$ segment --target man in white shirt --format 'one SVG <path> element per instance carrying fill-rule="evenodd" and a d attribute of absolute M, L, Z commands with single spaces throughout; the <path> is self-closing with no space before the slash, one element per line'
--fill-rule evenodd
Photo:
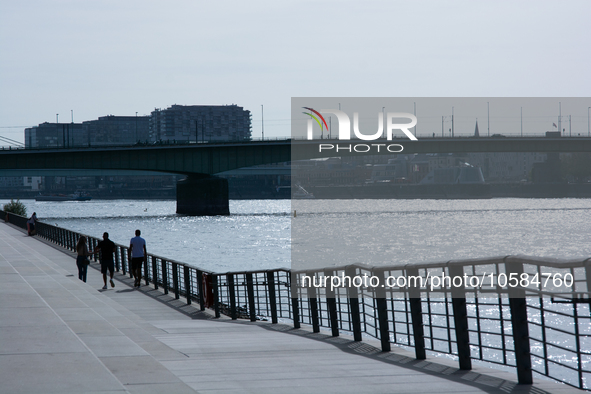
<path fill-rule="evenodd" d="M 142 265 L 147 258 L 146 243 L 144 239 L 140 237 L 141 233 L 139 229 L 135 231 L 135 237 L 131 239 L 130 244 L 128 256 L 131 263 L 131 272 L 135 279 L 134 287 L 141 287 L 141 275 Z"/>

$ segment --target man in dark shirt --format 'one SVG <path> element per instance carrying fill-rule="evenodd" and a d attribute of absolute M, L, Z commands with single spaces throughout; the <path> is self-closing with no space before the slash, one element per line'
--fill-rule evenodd
<path fill-rule="evenodd" d="M 116 246 L 108 237 L 109 235 L 106 231 L 103 235 L 103 240 L 98 243 L 95 249 L 95 252 L 100 250 L 101 254 L 100 260 L 101 262 L 101 271 L 103 275 L 104 284 L 103 289 L 107 289 L 107 269 L 110 273 L 110 283 L 111 287 L 116 287 L 113 281 L 114 269 L 114 262 L 113 255 L 115 251 Z"/>

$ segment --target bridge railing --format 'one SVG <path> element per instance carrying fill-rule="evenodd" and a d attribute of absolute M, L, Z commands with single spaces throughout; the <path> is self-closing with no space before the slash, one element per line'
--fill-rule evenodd
<path fill-rule="evenodd" d="M 334 337 L 347 332 L 357 341 L 367 338 L 379 339 L 383 351 L 389 351 L 392 344 L 413 348 L 417 359 L 426 359 L 428 352 L 447 355 L 457 360 L 460 369 L 471 369 L 473 359 L 516 368 L 519 383 L 532 383 L 534 372 L 582 389 L 591 389 L 591 302 L 588 297 L 591 286 L 591 263 L 589 259 L 564 261 L 513 256 L 439 263 L 374 267 L 359 265 L 300 271 L 281 269 L 258 271 L 215 273 L 149 253 L 143 268 L 145 283 L 199 305 L 200 309 L 211 308 L 218 317 L 223 314 L 235 319 L 268 320 L 275 324 L 281 320 L 298 328 L 303 324 L 311 326 L 314 333 L 326 328 Z M 315 286 L 328 276 L 399 278 L 438 276 L 487 278 L 492 273 L 500 286 L 488 290 L 484 287 L 461 286 L 447 290 L 426 286 L 410 287 L 394 285 L 386 287 L 356 286 L 345 287 Z M 37 226 L 37 235 L 73 252 L 80 234 L 69 230 L 39 222 Z M 129 274 L 128 246 L 118 245 L 115 260 L 116 269 L 124 274 Z M 26 229 L 26 218 L 9 213 L 8 222 Z M 100 239 L 88 237 L 91 250 Z M 544 286 L 534 284 L 536 273 L 538 280 L 546 281 Z M 510 286 L 512 279 L 523 282 L 518 286 Z M 0 221 L 6 214 L 0 210 Z"/>

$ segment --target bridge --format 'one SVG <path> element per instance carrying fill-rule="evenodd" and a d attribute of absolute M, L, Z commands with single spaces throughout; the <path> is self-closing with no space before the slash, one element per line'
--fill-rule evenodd
<path fill-rule="evenodd" d="M 369 141 L 353 140 L 299 140 L 295 139 L 192 144 L 150 145 L 146 146 L 34 149 L 0 150 L 0 174 L 4 176 L 15 175 L 39 175 L 54 171 L 83 171 L 87 174 L 128 171 L 169 173 L 187 175 L 187 179 L 179 182 L 177 186 L 177 212 L 192 215 L 229 214 L 227 181 L 213 175 L 223 172 L 251 166 L 305 159 L 357 155 L 433 153 L 506 152 L 591 152 L 591 138 L 581 137 L 566 138 L 530 137 L 466 137 L 462 138 L 422 138 L 417 141 L 411 141 L 405 138 Z"/>

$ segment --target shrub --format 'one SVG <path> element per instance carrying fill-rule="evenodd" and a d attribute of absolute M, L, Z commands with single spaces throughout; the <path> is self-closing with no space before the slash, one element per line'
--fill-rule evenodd
<path fill-rule="evenodd" d="M 15 201 L 11 199 L 10 203 L 8 203 L 3 206 L 3 210 L 6 212 L 13 213 L 20 216 L 27 217 L 27 214 L 25 205 L 19 200 Z"/>

